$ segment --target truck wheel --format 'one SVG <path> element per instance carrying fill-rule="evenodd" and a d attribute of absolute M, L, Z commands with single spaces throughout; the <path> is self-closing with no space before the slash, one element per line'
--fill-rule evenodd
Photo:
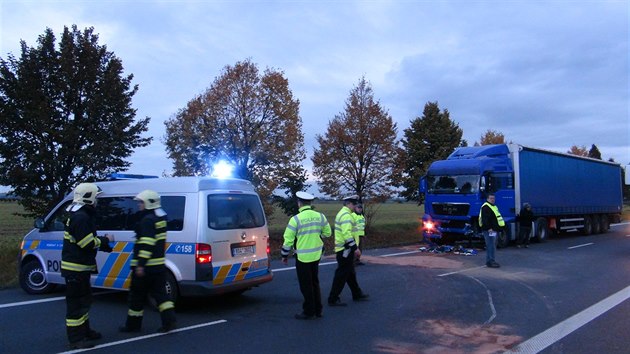
<path fill-rule="evenodd" d="M 504 248 L 508 246 L 509 244 L 509 239 L 507 233 L 504 231 L 502 231 L 498 233 L 497 238 L 497 248 Z"/>
<path fill-rule="evenodd" d="M 593 215 L 592 218 L 592 224 L 593 234 L 597 234 L 601 233 L 601 223 L 600 219 L 601 220 L 599 215 Z"/>
<path fill-rule="evenodd" d="M 609 222 L 608 215 L 601 215 L 600 218 L 600 232 L 602 233 L 606 233 L 609 229 Z"/>
<path fill-rule="evenodd" d="M 44 269 L 38 260 L 32 260 L 22 265 L 19 277 L 20 285 L 24 291 L 30 294 L 43 294 L 51 292 L 55 288 L 55 284 L 48 283 L 46 278 Z"/>
<path fill-rule="evenodd" d="M 582 230 L 582 234 L 585 235 L 590 235 L 593 231 L 593 225 L 591 217 L 589 215 L 585 215 L 584 217 L 584 221 Z"/>
<path fill-rule="evenodd" d="M 534 240 L 537 242 L 545 242 L 548 238 L 549 234 L 549 230 L 546 218 L 540 217 L 535 222 L 534 236 Z"/>

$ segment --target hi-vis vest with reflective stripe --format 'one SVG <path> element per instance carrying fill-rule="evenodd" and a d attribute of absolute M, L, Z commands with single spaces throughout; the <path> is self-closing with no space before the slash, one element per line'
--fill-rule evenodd
<path fill-rule="evenodd" d="M 365 236 L 365 219 L 364 215 L 362 215 L 354 213 L 356 225 L 356 231 L 358 236 Z"/>
<path fill-rule="evenodd" d="M 324 214 L 318 212 L 311 209 L 311 206 L 307 205 L 300 208 L 299 213 L 290 219 L 284 233 L 284 243 L 281 252 L 283 257 L 288 256 L 291 249 L 295 244 L 297 257 L 300 262 L 307 263 L 317 261 L 321 258 L 322 252 L 323 242 L 320 236 L 326 237 L 330 237 L 332 233 L 331 228 Z"/>
<path fill-rule="evenodd" d="M 505 225 L 505 223 L 499 211 L 498 207 L 487 202 L 485 202 L 480 209 L 478 220 L 479 226 L 483 226 L 482 223 L 482 213 L 483 207 L 487 205 L 494 213 L 497 219 L 497 221 L 500 227 L 506 226 Z"/>
<path fill-rule="evenodd" d="M 341 251 L 345 249 L 345 245 L 346 243 L 354 245 L 358 244 L 358 239 L 359 237 L 356 233 L 355 227 L 356 222 L 352 211 L 348 207 L 344 206 L 337 214 L 335 220 L 335 252 Z"/>
<path fill-rule="evenodd" d="M 161 211 L 161 209 L 147 211 L 145 215 L 141 220 L 136 231 L 136 242 L 134 246 L 133 255 L 130 266 L 135 267 L 135 266 L 146 267 L 149 272 L 151 267 L 162 266 L 165 264 L 165 249 L 167 230 L 167 226 L 166 215 L 159 216 L 155 215 L 157 211 Z"/>

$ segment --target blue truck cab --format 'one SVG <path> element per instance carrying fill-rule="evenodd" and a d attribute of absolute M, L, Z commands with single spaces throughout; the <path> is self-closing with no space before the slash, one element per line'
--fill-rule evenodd
<path fill-rule="evenodd" d="M 610 223 L 619 220 L 622 206 L 621 166 L 614 163 L 512 144 L 490 145 L 458 148 L 445 160 L 436 161 L 431 164 L 426 175 L 421 178 L 419 191 L 425 195 L 425 213 L 422 219 L 423 239 L 439 243 L 446 243 L 463 240 L 481 239 L 478 222 L 479 212 L 489 193 L 495 193 L 498 208 L 506 223 L 506 230 L 497 237 L 498 246 L 503 247 L 516 237 L 516 218 L 524 202 L 531 203 L 536 219 L 531 237 L 543 242 L 550 232 L 562 232 L 578 229 L 584 234 L 606 232 Z"/>

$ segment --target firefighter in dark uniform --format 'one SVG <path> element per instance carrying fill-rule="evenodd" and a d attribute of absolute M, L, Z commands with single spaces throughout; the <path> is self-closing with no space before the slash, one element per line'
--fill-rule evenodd
<path fill-rule="evenodd" d="M 122 332 L 140 332 L 143 318 L 143 310 L 147 295 L 151 295 L 156 301 L 161 317 L 162 326 L 157 331 L 162 332 L 167 332 L 176 328 L 176 321 L 173 301 L 166 292 L 166 281 L 165 252 L 167 225 L 166 213 L 161 208 L 160 197 L 156 191 L 146 190 L 138 194 L 135 198 L 139 203 L 139 221 L 136 226 L 136 238 L 131 263 L 132 277 L 128 301 L 129 305 L 126 323 L 118 329 Z"/>
<path fill-rule="evenodd" d="M 113 236 L 106 235 L 105 237 L 97 236 L 95 221 L 95 206 L 97 202 L 97 195 L 101 193 L 100 188 L 92 183 L 81 183 L 74 189 L 73 202 L 66 210 L 70 212 L 70 216 L 66 223 L 62 251 L 61 274 L 65 279 L 66 287 L 66 302 L 67 306 L 66 319 L 66 328 L 70 349 L 90 348 L 94 346 L 90 341 L 100 339 L 102 334 L 91 329 L 89 321 L 89 311 L 92 301 L 90 278 L 92 274 L 97 273 L 96 256 L 97 250 L 108 252 L 113 251 L 109 243 Z"/>

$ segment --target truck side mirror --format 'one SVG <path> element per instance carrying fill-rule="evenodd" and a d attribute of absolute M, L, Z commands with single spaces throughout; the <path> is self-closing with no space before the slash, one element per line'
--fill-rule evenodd
<path fill-rule="evenodd" d="M 427 189 L 427 187 L 426 176 L 422 176 L 419 183 L 419 193 L 422 193 L 420 194 L 426 193 Z"/>
<path fill-rule="evenodd" d="M 481 192 L 485 192 L 486 190 L 486 176 L 481 176 L 480 182 L 480 186 L 479 188 Z"/>

